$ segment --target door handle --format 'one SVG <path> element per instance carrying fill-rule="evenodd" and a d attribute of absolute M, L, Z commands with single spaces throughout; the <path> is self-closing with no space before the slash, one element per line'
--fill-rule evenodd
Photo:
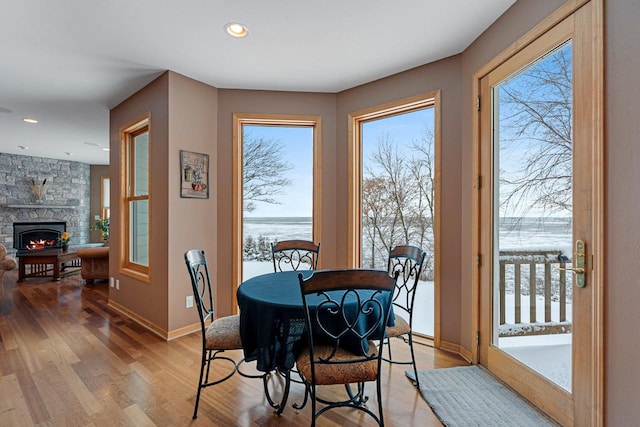
<path fill-rule="evenodd" d="M 585 278 L 586 269 L 585 271 L 585 261 L 586 257 L 585 244 L 583 240 L 577 240 L 575 247 L 574 268 L 559 268 L 559 270 L 564 271 L 572 271 L 576 276 L 576 285 L 581 288 L 585 287 L 586 283 Z"/>

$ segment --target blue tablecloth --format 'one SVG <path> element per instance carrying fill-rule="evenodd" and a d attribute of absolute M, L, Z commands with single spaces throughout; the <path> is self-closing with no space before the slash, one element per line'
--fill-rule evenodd
<path fill-rule="evenodd" d="M 264 274 L 247 280 L 240 285 L 237 292 L 237 298 L 240 311 L 240 331 L 243 344 L 245 360 L 250 361 L 257 360 L 257 369 L 266 372 L 272 371 L 276 368 L 283 370 L 291 370 L 295 363 L 295 359 L 301 347 L 307 344 L 303 304 L 297 271 Z M 305 278 L 311 275 L 313 271 L 301 272 Z M 389 324 L 393 326 L 393 315 L 390 315 Z"/>

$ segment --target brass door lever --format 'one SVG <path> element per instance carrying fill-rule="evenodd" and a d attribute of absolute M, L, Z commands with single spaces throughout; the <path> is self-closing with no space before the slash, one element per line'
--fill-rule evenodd
<path fill-rule="evenodd" d="M 564 271 L 572 271 L 576 276 L 576 285 L 581 288 L 586 285 L 585 276 L 586 271 L 585 266 L 586 252 L 585 248 L 585 244 L 583 240 L 577 240 L 575 246 L 574 268 L 563 268 L 559 267 L 559 270 Z"/>

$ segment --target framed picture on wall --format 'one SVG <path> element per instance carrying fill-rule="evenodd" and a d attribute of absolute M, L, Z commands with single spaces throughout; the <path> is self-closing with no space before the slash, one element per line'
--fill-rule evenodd
<path fill-rule="evenodd" d="M 209 155 L 182 150 L 180 152 L 180 173 L 181 179 L 180 196 L 183 198 L 192 198 L 209 199 Z"/>

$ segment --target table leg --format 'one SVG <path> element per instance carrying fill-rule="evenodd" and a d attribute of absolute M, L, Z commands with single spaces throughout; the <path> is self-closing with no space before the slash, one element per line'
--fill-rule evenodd
<path fill-rule="evenodd" d="M 283 372 L 276 370 L 275 375 L 283 375 L 285 380 L 285 384 L 283 393 L 280 402 L 276 403 L 271 396 L 271 394 L 268 388 L 268 382 L 270 375 L 265 375 L 263 378 L 263 384 L 266 398 L 270 406 L 275 409 L 277 415 L 281 415 L 285 407 L 287 402 L 290 389 L 291 378 L 290 375 L 290 370 Z"/>
<path fill-rule="evenodd" d="M 60 272 L 60 262 L 57 260 L 56 259 L 53 265 L 53 281 L 57 281 L 59 280 Z"/>
<path fill-rule="evenodd" d="M 276 412 L 278 416 L 279 415 L 280 415 L 284 409 L 285 406 L 288 399 L 288 393 L 289 395 L 291 381 L 290 376 L 290 370 L 287 370 L 285 374 L 285 391 L 284 389 L 282 400 Z"/>
<path fill-rule="evenodd" d="M 25 262 L 23 258 L 19 258 L 19 274 L 18 281 L 21 282 L 25 280 L 26 270 Z"/>

